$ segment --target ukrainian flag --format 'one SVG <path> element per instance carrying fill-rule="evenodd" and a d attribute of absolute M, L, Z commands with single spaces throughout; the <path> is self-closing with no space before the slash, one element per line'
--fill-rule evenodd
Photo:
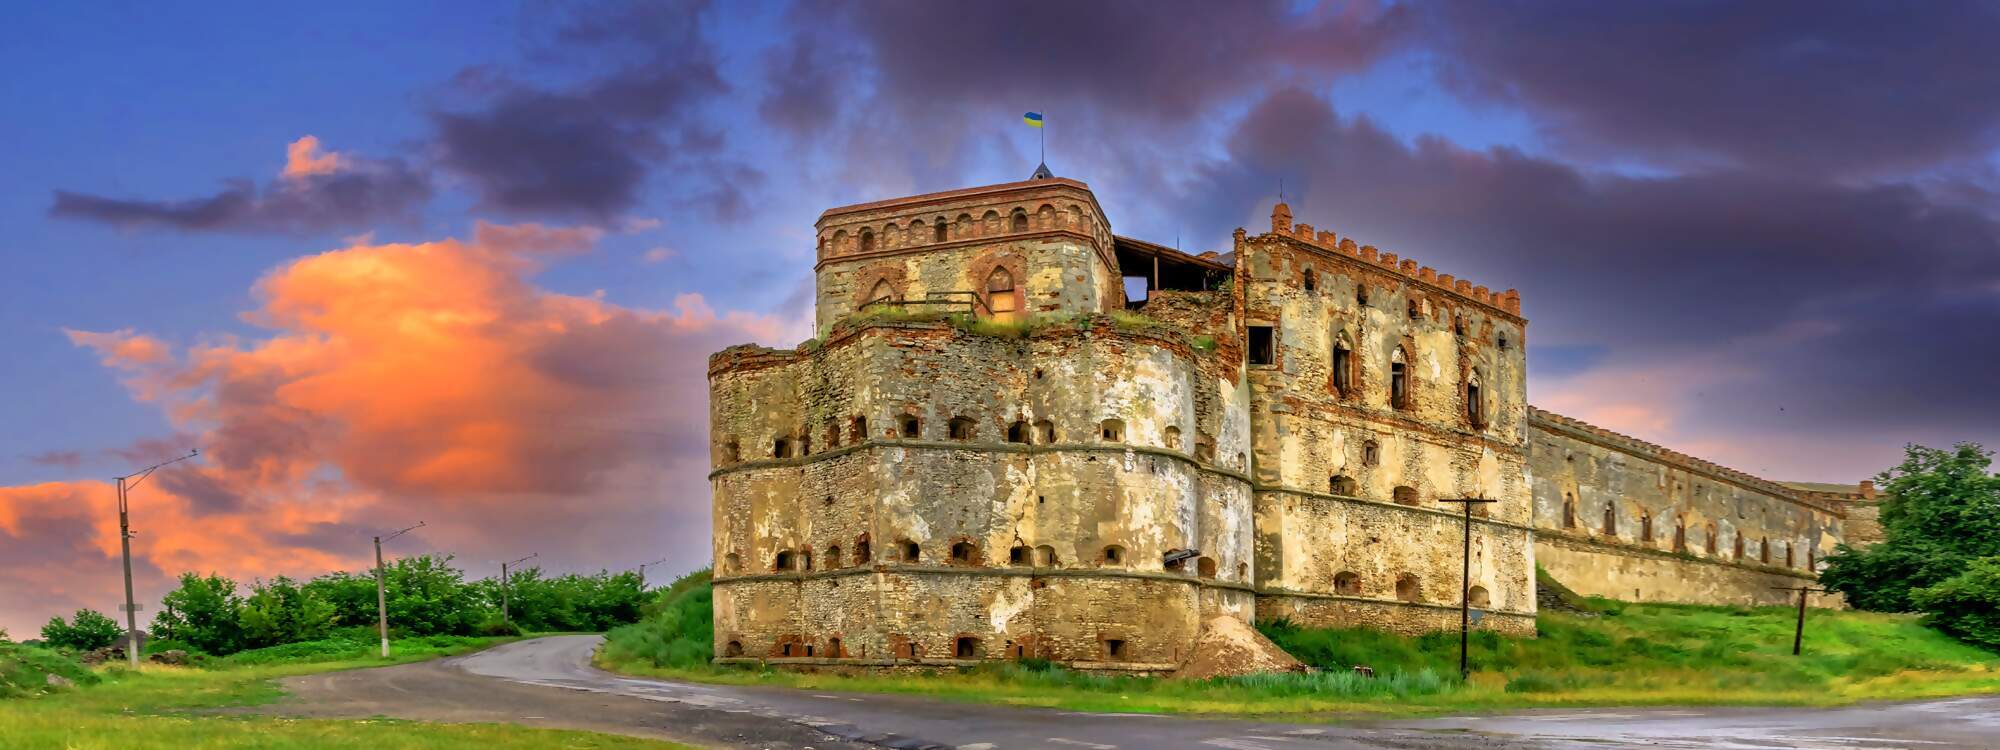
<path fill-rule="evenodd" d="M 1024 122 L 1031 127 L 1040 128 L 1044 126 L 1043 118 L 1042 114 L 1035 112 L 1027 112 L 1024 116 Z"/>

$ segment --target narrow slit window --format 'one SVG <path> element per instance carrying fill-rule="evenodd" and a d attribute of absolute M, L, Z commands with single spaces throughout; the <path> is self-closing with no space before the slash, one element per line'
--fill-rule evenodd
<path fill-rule="evenodd" d="M 1333 386 L 1339 395 L 1347 395 L 1352 387 L 1352 351 L 1344 340 L 1336 342 L 1333 349 L 1331 362 Z"/>
<path fill-rule="evenodd" d="M 936 221 L 934 228 L 934 242 L 944 242 L 948 241 L 948 225 L 944 219 L 941 218 Z"/>

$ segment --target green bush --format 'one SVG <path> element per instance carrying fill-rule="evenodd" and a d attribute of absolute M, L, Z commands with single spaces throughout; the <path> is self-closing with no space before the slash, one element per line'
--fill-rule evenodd
<path fill-rule="evenodd" d="M 487 637 L 509 637 L 520 636 L 523 632 L 520 626 L 508 620 L 495 616 L 480 623 L 475 629 L 476 635 Z"/>
<path fill-rule="evenodd" d="M 326 637 L 334 627 L 334 606 L 310 590 L 302 587 L 286 577 L 280 576 L 267 583 L 255 584 L 250 596 L 244 599 L 239 610 L 239 621 L 244 647 L 259 648 L 295 642 L 316 640 Z"/>
<path fill-rule="evenodd" d="M 613 663 L 639 663 L 655 667 L 678 668 L 693 668 L 707 665 L 714 656 L 710 571 L 702 570 L 682 577 L 660 592 L 640 622 L 610 630 L 604 648 L 604 657 Z"/>
<path fill-rule="evenodd" d="M 1963 573 L 1932 586 L 1911 591 L 1910 598 L 1914 604 L 1926 612 L 1926 623 L 1964 641 L 2000 651 L 2000 556 L 1980 558 L 1970 564 Z"/>
<path fill-rule="evenodd" d="M 191 573 L 184 573 L 180 578 L 178 587 L 163 597 L 160 611 L 153 620 L 152 636 L 185 643 L 202 652 L 212 654 L 229 654 L 242 648 L 243 636 L 240 618 L 242 604 L 235 581 L 216 575 L 204 577 Z"/>
<path fill-rule="evenodd" d="M 93 609 L 79 609 L 68 623 L 60 616 L 53 617 L 41 630 L 43 640 L 53 646 L 81 651 L 88 651 L 111 646 L 122 636 L 125 630 L 109 617 Z"/>
<path fill-rule="evenodd" d="M 1879 611 L 1907 612 L 1923 608 L 1914 601 L 1914 591 L 1933 586 L 1964 573 L 1974 560 L 2000 555 L 2000 476 L 1990 473 L 1992 453 L 1975 443 L 1961 443 L 1946 451 L 1909 444 L 1904 462 L 1875 477 L 1886 497 L 1879 512 L 1883 541 L 1861 550 L 1842 545 L 1827 559 L 1819 581 L 1829 589 L 1842 593 L 1854 607 Z"/>

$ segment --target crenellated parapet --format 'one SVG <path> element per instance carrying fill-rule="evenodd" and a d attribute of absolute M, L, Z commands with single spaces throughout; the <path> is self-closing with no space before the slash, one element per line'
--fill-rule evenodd
<path fill-rule="evenodd" d="M 1440 274 L 1432 267 L 1420 265 L 1417 261 L 1379 250 L 1371 245 L 1359 245 L 1351 238 L 1341 238 L 1332 230 L 1318 229 L 1308 223 L 1293 223 L 1289 206 L 1281 202 L 1273 209 L 1271 234 L 1298 241 L 1333 254 L 1342 255 L 1439 291 L 1519 317 L 1521 313 L 1520 295 L 1517 290 L 1495 291 L 1449 274 Z"/>

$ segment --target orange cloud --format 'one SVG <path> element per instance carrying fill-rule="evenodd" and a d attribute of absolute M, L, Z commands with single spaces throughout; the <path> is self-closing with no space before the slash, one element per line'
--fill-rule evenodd
<path fill-rule="evenodd" d="M 244 579 L 366 565 L 369 533 L 422 520 L 430 525 L 400 542 L 401 552 L 448 551 L 475 565 L 500 554 L 538 552 L 553 566 L 595 570 L 678 553 L 691 568 L 707 557 L 705 408 L 707 353 L 746 340 L 776 341 L 804 335 L 795 322 L 738 311 L 717 312 L 700 294 L 681 295 L 672 310 L 633 309 L 597 297 L 548 293 L 529 281 L 542 264 L 597 241 L 597 230 L 480 224 L 469 240 L 374 244 L 368 241 L 291 261 L 269 272 L 255 287 L 256 306 L 243 317 L 270 332 L 259 339 L 220 337 L 178 351 L 132 330 L 68 333 L 122 373 L 135 396 L 160 404 L 174 426 L 202 449 L 202 459 L 158 472 L 134 497 L 143 592 L 155 598 L 173 573 L 212 570 Z M 108 486 L 86 482 L 0 489 L 0 547 L 31 547 L 91 572 L 90 581 L 116 586 L 116 569 L 98 570 L 117 549 Z M 0 617 L 38 622 L 80 594 L 0 575 Z M 115 593 L 100 586 L 79 586 L 98 598 Z"/>
<path fill-rule="evenodd" d="M 314 175 L 329 174 L 339 171 L 344 165 L 343 157 L 339 153 L 329 152 L 321 153 L 319 140 L 315 136 L 305 135 L 287 146 L 287 163 L 280 176 L 295 179 Z"/>

